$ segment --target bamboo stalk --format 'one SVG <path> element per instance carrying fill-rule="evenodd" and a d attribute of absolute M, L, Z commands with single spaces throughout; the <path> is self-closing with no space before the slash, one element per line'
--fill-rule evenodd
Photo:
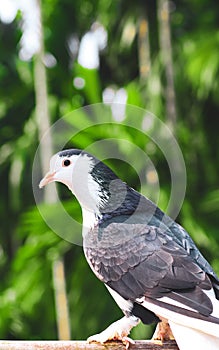
<path fill-rule="evenodd" d="M 158 9 L 159 29 L 159 33 L 160 43 L 162 62 L 164 67 L 166 80 L 166 103 L 167 121 L 174 132 L 176 120 L 176 102 L 174 84 L 174 75 L 172 53 L 171 33 L 170 22 L 169 5 L 169 1 L 165 0 L 158 0 Z"/>
<path fill-rule="evenodd" d="M 149 74 L 151 65 L 150 58 L 150 54 L 149 33 L 149 25 L 146 13 L 145 14 L 145 15 L 141 17 L 139 21 L 138 36 L 138 46 L 139 66 L 140 77 L 144 82 L 147 79 Z"/>
<path fill-rule="evenodd" d="M 70 338 L 69 316 L 68 310 L 68 306 L 66 292 L 65 280 L 64 269 L 64 264 L 62 259 L 58 259 L 54 261 L 53 266 L 53 283 L 56 290 L 55 291 L 55 297 L 56 311 L 58 319 L 58 339 L 63 340 L 69 340 Z"/>
<path fill-rule="evenodd" d="M 53 153 L 52 148 L 52 136 L 50 130 L 50 117 L 48 103 L 48 97 L 46 73 L 46 69 L 43 61 L 44 57 L 43 29 L 42 24 L 41 1 L 38 0 L 38 5 L 40 16 L 40 24 L 39 28 L 40 38 L 40 47 L 39 51 L 34 58 L 34 81 L 35 91 L 36 107 L 35 112 L 40 144 L 39 149 L 40 150 L 41 166 L 43 174 L 47 173 L 50 159 Z M 53 275 L 56 310 L 56 317 L 59 340 L 70 340 L 70 331 L 69 318 L 66 293 L 65 288 L 64 263 L 61 258 L 53 263 Z M 54 183 L 45 188 L 44 197 L 44 201 L 47 203 L 55 203 L 58 199 L 57 194 L 54 188 Z M 47 137 L 44 137 L 46 133 Z"/>

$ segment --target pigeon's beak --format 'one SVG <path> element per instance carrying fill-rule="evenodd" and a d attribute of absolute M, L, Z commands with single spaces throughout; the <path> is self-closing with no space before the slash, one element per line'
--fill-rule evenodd
<path fill-rule="evenodd" d="M 54 181 L 55 181 L 54 175 L 55 177 L 56 172 L 48 172 L 45 176 L 40 182 L 39 184 L 39 188 L 41 188 Z"/>

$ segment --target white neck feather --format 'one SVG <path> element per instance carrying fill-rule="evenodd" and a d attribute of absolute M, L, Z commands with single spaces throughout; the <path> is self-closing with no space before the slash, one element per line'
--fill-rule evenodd
<path fill-rule="evenodd" d="M 93 212 L 98 212 L 100 198 L 99 195 L 101 191 L 100 187 L 97 182 L 95 182 L 90 173 L 94 165 L 91 159 L 88 156 L 84 155 L 78 158 L 72 171 L 70 180 L 71 184 L 70 188 L 73 193 L 79 202 L 82 208 L 86 208 L 86 210 Z"/>
<path fill-rule="evenodd" d="M 82 206 L 83 223 L 83 228 L 82 235 L 85 236 L 88 231 L 93 228 L 98 224 L 98 215 L 93 211 L 91 211 L 83 207 Z"/>

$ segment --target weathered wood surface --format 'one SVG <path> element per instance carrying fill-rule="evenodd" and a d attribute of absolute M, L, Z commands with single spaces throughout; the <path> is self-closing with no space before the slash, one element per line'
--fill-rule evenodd
<path fill-rule="evenodd" d="M 61 350 L 125 350 L 125 346 L 120 342 L 110 342 L 103 344 L 105 345 L 94 343 L 89 344 L 85 341 L 10 341 L 4 340 L 0 342 L 0 350 Z M 152 341 L 142 340 L 140 341 L 135 341 L 135 344 L 130 344 L 129 349 L 132 350 L 179 350 L 175 342 L 176 341 L 167 341 L 163 343 L 159 341 Z"/>

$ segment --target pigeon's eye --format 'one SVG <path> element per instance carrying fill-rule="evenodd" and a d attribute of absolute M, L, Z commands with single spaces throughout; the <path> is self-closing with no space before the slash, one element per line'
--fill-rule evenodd
<path fill-rule="evenodd" d="M 68 167 L 71 163 L 72 162 L 68 159 L 64 159 L 66 160 L 63 160 L 62 165 L 64 167 Z"/>

